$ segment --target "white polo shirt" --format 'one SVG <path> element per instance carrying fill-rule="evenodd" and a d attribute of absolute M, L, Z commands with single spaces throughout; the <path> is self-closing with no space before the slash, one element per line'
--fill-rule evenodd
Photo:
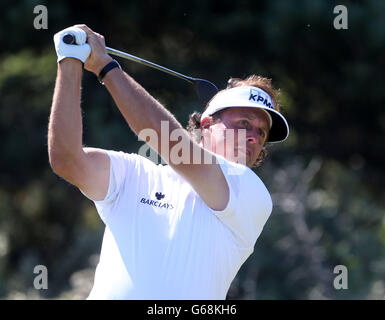
<path fill-rule="evenodd" d="M 225 299 L 230 285 L 241 266 L 254 250 L 254 246 L 272 210 L 272 203 L 270 195 L 263 183 L 255 173 L 245 166 L 230 162 L 220 157 L 222 170 L 229 186 L 230 198 L 227 207 L 222 211 L 215 211 L 208 207 L 190 185 L 169 166 L 158 165 L 139 155 L 113 151 L 106 151 L 111 159 L 109 188 L 104 200 L 94 202 L 100 217 L 106 225 L 100 258 L 95 274 L 94 284 L 88 299 L 128 299 L 171 300 L 184 299 L 188 300 L 211 299 L 216 300 Z"/>

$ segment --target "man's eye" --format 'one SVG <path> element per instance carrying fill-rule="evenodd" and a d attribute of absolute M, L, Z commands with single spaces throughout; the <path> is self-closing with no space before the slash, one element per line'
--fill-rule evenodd
<path fill-rule="evenodd" d="M 247 127 L 248 123 L 249 122 L 245 120 L 241 120 L 240 123 L 241 126 L 243 127 Z"/>

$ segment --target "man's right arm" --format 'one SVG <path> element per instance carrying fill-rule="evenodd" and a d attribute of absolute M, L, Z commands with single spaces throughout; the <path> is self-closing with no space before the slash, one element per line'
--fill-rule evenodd
<path fill-rule="evenodd" d="M 58 65 L 58 71 L 49 122 L 48 135 L 48 151 L 50 164 L 54 172 L 83 191 L 91 200 L 103 200 L 107 194 L 109 182 L 110 162 L 109 156 L 102 149 L 87 148 L 83 148 L 82 143 L 82 121 L 80 105 L 82 69 L 82 65 L 80 61 L 72 58 L 68 58 L 61 61 Z"/>

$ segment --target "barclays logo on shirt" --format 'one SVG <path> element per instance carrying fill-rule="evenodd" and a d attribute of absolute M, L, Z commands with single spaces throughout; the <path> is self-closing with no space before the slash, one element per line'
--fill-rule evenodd
<path fill-rule="evenodd" d="M 171 204 L 155 200 L 145 199 L 147 198 L 142 198 L 140 201 L 141 203 L 150 205 L 156 207 L 168 209 L 172 209 L 175 207 Z M 160 192 L 156 192 L 155 197 L 159 200 L 163 199 L 166 196 Z"/>
<path fill-rule="evenodd" d="M 155 195 L 158 201 L 159 200 L 160 200 L 164 198 L 166 196 L 160 192 L 156 192 Z"/>

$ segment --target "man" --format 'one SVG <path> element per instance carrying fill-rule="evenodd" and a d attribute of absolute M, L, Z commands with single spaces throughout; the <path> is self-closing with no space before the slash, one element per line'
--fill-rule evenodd
<path fill-rule="evenodd" d="M 120 68 L 106 52 L 104 38 L 83 24 L 57 33 L 54 38 L 58 59 L 58 72 L 49 124 L 48 143 L 50 164 L 54 172 L 79 188 L 84 195 L 93 201 L 101 218 L 106 226 L 99 263 L 96 270 L 94 284 L 89 299 L 225 299 L 231 283 L 240 267 L 253 251 L 254 245 L 272 210 L 271 198 L 263 183 L 250 168 L 259 160 L 265 143 L 283 141 L 288 135 L 288 127 L 285 119 L 277 110 L 277 100 L 259 87 L 247 85 L 254 82 L 252 78 L 245 82 L 233 80 L 231 89 L 221 91 L 211 100 L 199 121 L 190 121 L 203 135 L 196 142 L 168 111 Z M 100 77 L 131 129 L 139 136 L 150 128 L 160 139 L 150 139 L 148 143 L 169 165 L 157 165 L 141 155 L 83 147 L 80 102 L 82 63 L 85 69 Z M 77 45 L 65 45 L 61 39 L 66 32 L 74 33 Z M 267 91 L 272 91 L 265 79 L 255 77 Z M 181 162 L 176 148 L 186 155 Z M 162 128 L 165 123 L 168 127 L 167 134 Z M 178 139 L 173 138 L 173 133 L 178 131 Z"/>

